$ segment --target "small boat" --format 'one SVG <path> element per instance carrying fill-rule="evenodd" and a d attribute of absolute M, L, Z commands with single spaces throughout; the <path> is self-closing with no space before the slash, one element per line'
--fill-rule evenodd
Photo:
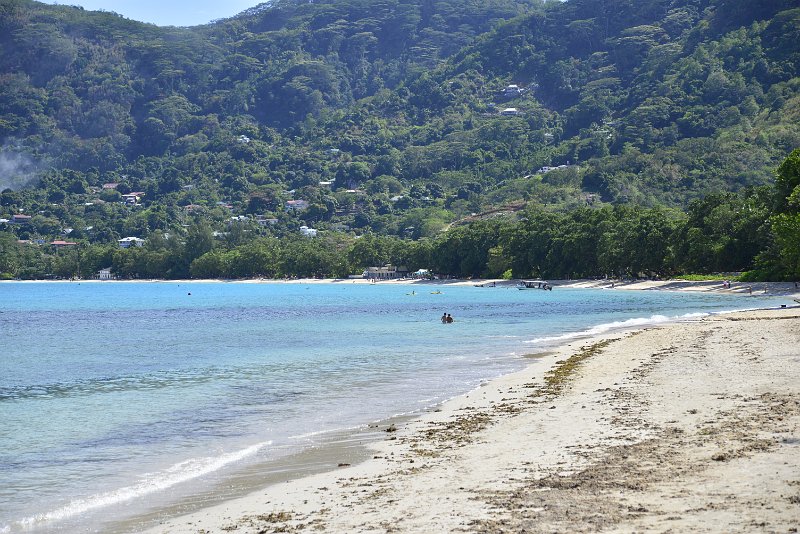
<path fill-rule="evenodd" d="M 437 291 L 433 291 L 429 293 L 432 294 L 436 294 L 434 295 L 442 294 L 442 292 L 438 290 Z"/>
<path fill-rule="evenodd" d="M 545 281 L 539 280 L 522 280 L 516 287 L 520 290 L 534 289 L 547 290 L 552 291 L 552 285 Z"/>

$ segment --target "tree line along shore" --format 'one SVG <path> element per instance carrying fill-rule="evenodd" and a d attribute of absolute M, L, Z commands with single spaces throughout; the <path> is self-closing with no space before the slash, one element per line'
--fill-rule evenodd
<path fill-rule="evenodd" d="M 777 169 L 775 185 L 741 192 L 711 195 L 692 203 L 686 214 L 672 210 L 624 205 L 596 209 L 588 207 L 565 212 L 554 212 L 532 207 L 513 217 L 496 217 L 457 226 L 434 238 L 412 239 L 368 234 L 357 237 L 344 232 L 326 232 L 315 237 L 249 238 L 235 231 L 216 237 L 209 226 L 199 223 L 189 227 L 185 239 L 156 232 L 140 245 L 122 249 L 115 245 L 85 243 L 68 246 L 36 246 L 20 242 L 12 232 L 0 233 L 0 275 L 7 279 L 94 278 L 101 269 L 109 269 L 117 279 L 255 278 L 318 277 L 340 278 L 360 273 L 369 266 L 401 265 L 412 271 L 424 268 L 447 278 L 535 278 L 568 279 L 602 277 L 667 277 L 689 273 L 745 272 L 739 280 L 800 280 L 800 149 L 794 151 Z"/>

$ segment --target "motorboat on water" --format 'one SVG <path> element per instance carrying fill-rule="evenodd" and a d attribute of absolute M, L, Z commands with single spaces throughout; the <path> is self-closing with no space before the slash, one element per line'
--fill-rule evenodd
<path fill-rule="evenodd" d="M 539 280 L 521 280 L 517 286 L 517 289 L 522 290 L 533 289 L 548 290 L 552 291 L 552 285 L 545 281 Z"/>

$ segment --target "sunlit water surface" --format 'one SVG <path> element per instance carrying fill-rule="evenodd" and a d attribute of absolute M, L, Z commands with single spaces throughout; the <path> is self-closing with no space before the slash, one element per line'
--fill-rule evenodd
<path fill-rule="evenodd" d="M 317 444 L 332 432 L 359 428 L 393 415 L 415 413 L 477 386 L 481 381 L 524 367 L 526 355 L 589 332 L 660 322 L 689 315 L 786 304 L 785 300 L 760 296 L 745 297 L 726 294 L 560 289 L 546 291 L 462 286 L 245 283 L 1 283 L 0 290 L 0 533 L 104 531 L 109 521 L 142 514 L 222 482 L 256 465 L 265 465 Z M 443 312 L 451 313 L 457 321 L 447 326 L 438 321 Z"/>

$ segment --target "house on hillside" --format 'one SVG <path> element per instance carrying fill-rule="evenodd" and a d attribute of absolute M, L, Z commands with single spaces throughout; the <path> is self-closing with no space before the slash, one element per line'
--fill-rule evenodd
<path fill-rule="evenodd" d="M 133 247 L 141 247 L 145 244 L 145 240 L 137 237 L 126 237 L 118 240 L 119 247 L 122 249 L 127 249 Z"/>
<path fill-rule="evenodd" d="M 124 202 L 129 205 L 137 205 L 142 197 L 146 193 L 142 192 L 133 192 L 126 194 L 122 195 Z"/>
<path fill-rule="evenodd" d="M 52 246 L 56 249 L 60 249 L 73 246 L 75 246 L 78 244 L 75 242 L 70 242 L 62 240 L 56 240 L 52 242 L 51 243 L 51 247 Z"/>
<path fill-rule="evenodd" d="M 256 221 L 259 226 L 264 227 L 272 226 L 276 225 L 279 221 L 279 219 L 272 217 L 267 217 L 264 215 L 256 215 Z"/>
<path fill-rule="evenodd" d="M 20 214 L 13 214 L 11 220 L 9 221 L 13 224 L 29 224 L 31 220 L 32 217 L 28 215 Z"/>
<path fill-rule="evenodd" d="M 503 116 L 518 116 L 522 114 L 519 109 L 512 107 L 508 108 L 506 108 L 500 111 L 500 115 Z"/>
<path fill-rule="evenodd" d="M 309 202 L 305 200 L 290 200 L 285 202 L 285 210 L 290 211 L 296 212 L 306 210 L 309 206 Z"/>
<path fill-rule="evenodd" d="M 237 216 L 231 216 L 228 220 L 228 226 L 236 224 L 242 224 L 249 223 L 251 220 L 248 215 L 239 215 Z"/>
<path fill-rule="evenodd" d="M 299 228 L 300 233 L 304 236 L 307 237 L 316 237 L 319 230 L 311 228 L 307 226 L 304 225 Z"/>
<path fill-rule="evenodd" d="M 503 96 L 507 98 L 515 98 L 521 95 L 523 91 L 518 85 L 514 84 L 509 84 L 503 91 Z"/>

